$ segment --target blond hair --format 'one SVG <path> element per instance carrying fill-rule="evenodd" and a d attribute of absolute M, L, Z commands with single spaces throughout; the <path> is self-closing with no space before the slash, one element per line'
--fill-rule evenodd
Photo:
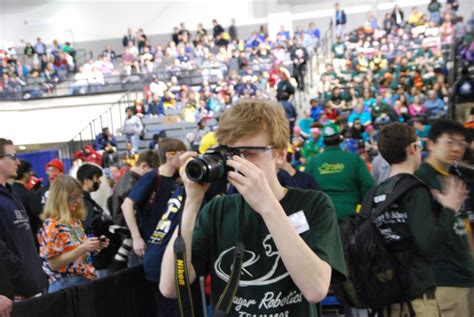
<path fill-rule="evenodd" d="M 278 149 L 286 149 L 289 139 L 289 126 L 282 106 L 274 102 L 258 99 L 241 99 L 229 109 L 225 111 L 219 122 L 216 132 L 216 136 L 219 144 L 228 145 L 233 143 L 242 138 L 249 137 L 261 132 L 266 132 L 270 139 L 271 145 Z"/>
<path fill-rule="evenodd" d="M 59 175 L 50 188 L 48 197 L 45 205 L 43 218 L 53 218 L 62 223 L 68 223 L 75 220 L 84 220 L 86 213 L 84 206 L 83 200 L 81 199 L 76 211 L 72 213 L 69 209 L 68 204 L 68 199 L 74 192 L 79 190 L 82 194 L 82 187 L 79 181 L 68 175 Z"/>

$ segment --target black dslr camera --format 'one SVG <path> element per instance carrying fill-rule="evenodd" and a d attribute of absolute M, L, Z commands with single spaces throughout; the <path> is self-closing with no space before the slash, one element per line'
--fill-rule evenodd
<path fill-rule="evenodd" d="M 199 183 L 209 183 L 226 177 L 228 171 L 232 169 L 227 166 L 225 162 L 230 159 L 235 155 L 240 155 L 239 151 L 224 145 L 220 145 L 206 151 L 206 152 L 189 162 L 186 167 L 186 174 L 190 180 Z"/>

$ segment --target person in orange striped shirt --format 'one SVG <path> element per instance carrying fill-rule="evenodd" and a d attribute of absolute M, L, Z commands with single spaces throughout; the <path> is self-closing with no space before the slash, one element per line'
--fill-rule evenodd
<path fill-rule="evenodd" d="M 39 230 L 38 237 L 43 270 L 48 275 L 50 283 L 48 291 L 53 292 L 74 285 L 80 285 L 96 279 L 95 269 L 91 260 L 91 254 L 99 252 L 109 246 L 109 240 L 104 237 L 86 237 L 82 222 L 85 217 L 86 213 L 82 199 L 82 188 L 80 183 L 75 179 L 67 175 L 60 175 L 53 184 L 45 206 L 43 227 Z"/>

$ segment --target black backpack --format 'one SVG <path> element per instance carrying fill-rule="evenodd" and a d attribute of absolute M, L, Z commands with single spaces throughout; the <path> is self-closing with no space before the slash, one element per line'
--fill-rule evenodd
<path fill-rule="evenodd" d="M 343 283 L 333 287 L 338 299 L 350 307 L 370 309 L 373 315 L 382 313 L 383 309 L 394 303 L 407 303 L 411 313 L 412 308 L 406 295 L 409 284 L 406 266 L 410 264 L 414 243 L 412 236 L 396 243 L 396 248 L 388 248 L 384 238 L 375 223 L 375 219 L 382 214 L 406 193 L 416 186 L 426 186 L 415 176 L 407 174 L 400 174 L 391 180 L 383 194 L 377 196 L 381 201 L 374 209 L 374 200 L 378 186 L 373 187 L 365 196 L 360 213 L 352 216 L 340 226 L 341 235 L 349 278 Z M 403 263 L 400 262 L 399 258 L 403 258 Z M 393 256 L 396 252 L 398 257 Z"/>

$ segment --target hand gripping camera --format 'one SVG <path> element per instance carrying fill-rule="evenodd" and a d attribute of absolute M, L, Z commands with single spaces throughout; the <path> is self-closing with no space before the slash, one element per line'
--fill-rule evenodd
<path fill-rule="evenodd" d="M 209 183 L 226 177 L 227 172 L 232 169 L 226 166 L 226 161 L 230 159 L 235 155 L 241 154 L 236 150 L 225 145 L 220 145 L 206 151 L 204 154 L 199 156 L 188 163 L 186 167 L 186 174 L 190 180 L 199 183 Z"/>

